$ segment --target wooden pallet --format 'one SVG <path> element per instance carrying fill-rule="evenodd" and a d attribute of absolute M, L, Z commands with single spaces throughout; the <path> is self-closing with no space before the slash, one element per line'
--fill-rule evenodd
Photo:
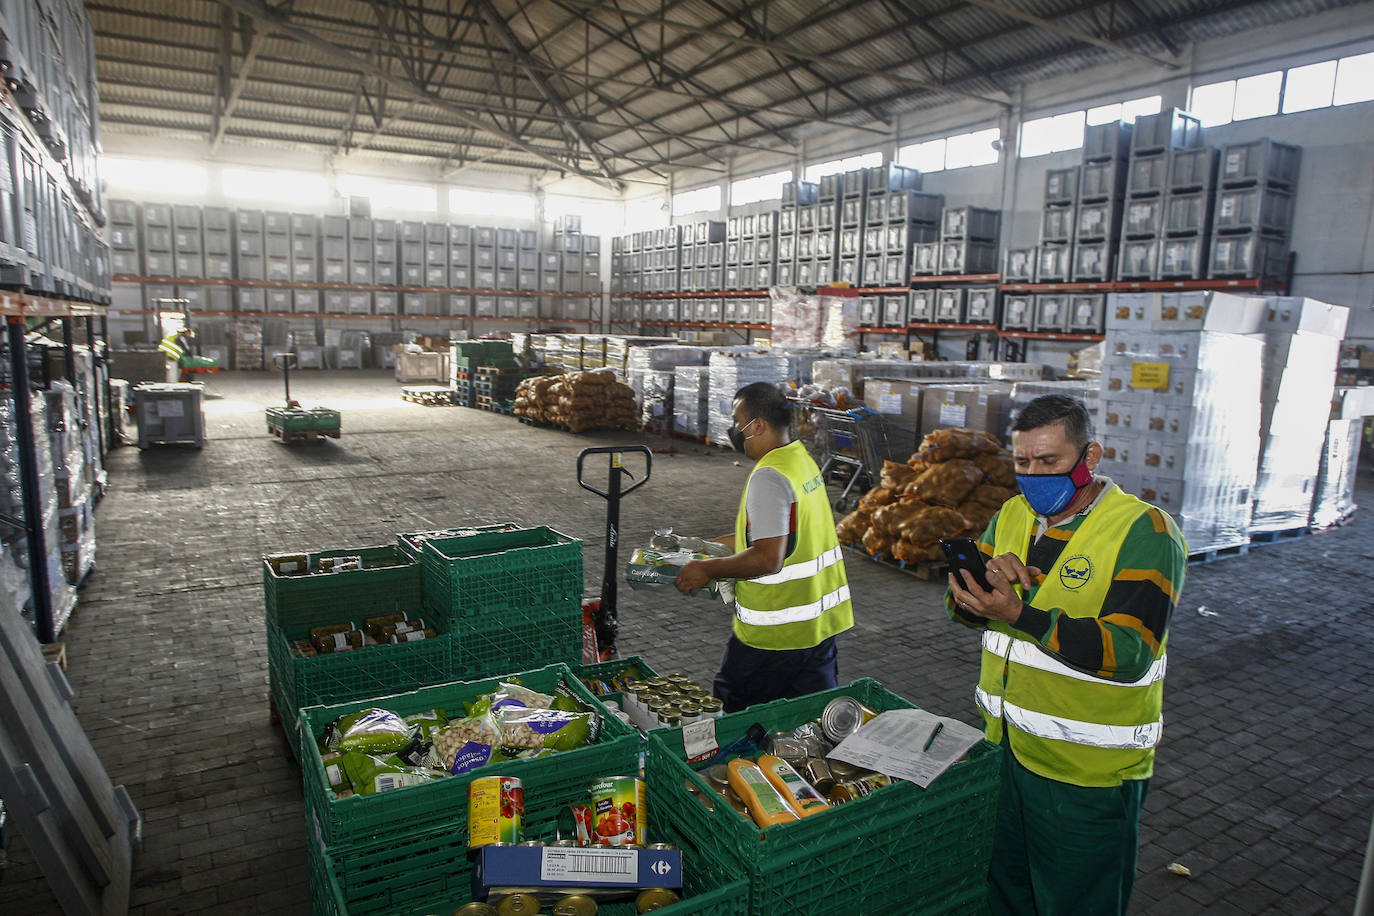
<path fill-rule="evenodd" d="M 454 390 L 448 387 L 432 386 L 406 386 L 401 389 L 401 398 L 406 401 L 424 406 L 452 406 L 454 402 Z"/>
<path fill-rule="evenodd" d="M 1251 548 L 1251 544 L 1238 544 L 1190 553 L 1187 560 L 1188 565 L 1200 565 L 1231 557 L 1242 556 L 1248 553 Z"/>
<path fill-rule="evenodd" d="M 949 569 L 948 564 L 942 562 L 932 563 L 908 563 L 883 556 L 872 556 L 859 545 L 845 545 L 847 550 L 858 556 L 876 563 L 908 574 L 924 581 L 935 581 L 946 575 Z"/>
<path fill-rule="evenodd" d="M 269 427 L 270 431 L 280 440 L 284 443 L 306 440 L 313 440 L 327 438 L 339 439 L 342 431 L 338 429 L 324 431 L 320 430 L 307 430 L 285 431 L 278 427 Z"/>
<path fill-rule="evenodd" d="M 1255 532 L 1250 535 L 1250 546 L 1263 546 L 1272 544 L 1289 542 L 1306 536 L 1312 533 L 1310 528 L 1304 526 L 1295 528 L 1265 532 Z"/>

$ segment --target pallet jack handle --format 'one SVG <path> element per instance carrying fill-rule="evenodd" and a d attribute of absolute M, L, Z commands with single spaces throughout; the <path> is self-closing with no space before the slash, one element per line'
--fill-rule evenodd
<path fill-rule="evenodd" d="M 644 445 L 594 447 L 581 450 L 577 460 L 577 478 L 581 487 L 607 500 L 606 550 L 599 609 L 595 620 L 598 642 L 601 647 L 613 652 L 618 628 L 617 601 L 617 582 L 620 500 L 649 481 L 652 468 L 652 450 Z M 609 454 L 608 480 L 607 488 L 603 490 L 587 482 L 584 476 L 585 461 L 590 455 Z M 634 478 L 634 474 L 624 466 L 624 454 L 633 452 L 642 453 L 645 461 L 643 477 L 622 490 L 622 477 Z"/>
<path fill-rule="evenodd" d="M 287 352 L 273 355 L 273 361 L 279 364 L 282 370 L 284 382 L 285 406 L 290 408 L 292 404 L 289 387 L 289 373 L 296 361 L 296 357 L 294 353 Z"/>

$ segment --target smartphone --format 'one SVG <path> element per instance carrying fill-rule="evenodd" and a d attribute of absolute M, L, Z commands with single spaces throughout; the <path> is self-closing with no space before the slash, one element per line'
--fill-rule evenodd
<path fill-rule="evenodd" d="M 960 570 L 969 573 L 968 578 L 986 591 L 993 590 L 986 577 L 986 567 L 984 558 L 973 539 L 965 537 L 963 538 L 941 539 L 939 543 L 952 570 Z M 959 578 L 960 584 L 965 584 L 967 580 Z"/>

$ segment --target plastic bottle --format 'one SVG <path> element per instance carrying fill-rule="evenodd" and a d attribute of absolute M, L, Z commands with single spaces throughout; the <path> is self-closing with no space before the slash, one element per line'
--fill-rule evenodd
<path fill-rule="evenodd" d="M 756 824 L 762 828 L 798 820 L 800 816 L 795 812 L 785 796 L 771 783 L 757 764 L 747 760 L 738 758 L 729 762 L 729 783 L 743 801 Z"/>
<path fill-rule="evenodd" d="M 796 771 L 785 759 L 766 753 L 759 758 L 758 766 L 768 780 L 782 795 L 794 812 L 800 817 L 807 817 L 830 808 L 827 800 Z"/>
<path fill-rule="evenodd" d="M 693 764 L 694 768 L 701 771 L 713 765 L 724 764 L 735 757 L 756 755 L 763 749 L 767 736 L 767 730 L 759 723 L 755 723 L 749 727 L 744 736 L 723 748 L 713 757 L 709 760 L 699 764 Z"/>

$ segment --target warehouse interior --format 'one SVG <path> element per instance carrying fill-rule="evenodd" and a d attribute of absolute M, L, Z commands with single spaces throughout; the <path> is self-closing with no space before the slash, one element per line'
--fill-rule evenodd
<path fill-rule="evenodd" d="M 1153 645 L 1165 710 L 1122 913 L 1350 913 L 1374 900 L 1374 766 L 1368 762 L 1369 658 L 1345 632 L 1371 620 L 1374 414 L 1374 4 L 1312 0 L 386 0 L 0 0 L 0 469 L 0 694 L 0 911 L 7 913 L 309 913 L 320 916 L 947 913 L 986 913 L 1005 747 L 980 739 L 988 639 L 949 619 L 945 538 L 979 537 L 1024 491 L 1011 430 L 1035 398 L 1067 394 L 1092 417 L 1096 473 L 1157 509 L 1156 532 L 1176 531 L 1187 580 L 1171 596 L 1168 647 Z M 758 381 L 785 392 L 794 436 L 821 479 L 855 621 L 837 637 L 839 687 L 733 710 L 713 680 L 747 610 L 732 576 L 685 597 L 671 583 L 684 562 L 722 555 L 752 476 L 734 393 Z M 940 725 L 910 759 L 952 748 L 932 778 L 856 762 L 835 746 L 903 721 Z M 743 770 L 778 759 L 825 809 L 814 821 L 782 787 L 778 824 L 724 762 L 742 754 Z M 494 834 L 479 837 L 484 776 L 522 786 L 516 819 L 493 801 Z M 604 784 L 638 777 L 625 818 L 604 817 Z M 836 705 L 863 713 L 834 735 Z"/>

